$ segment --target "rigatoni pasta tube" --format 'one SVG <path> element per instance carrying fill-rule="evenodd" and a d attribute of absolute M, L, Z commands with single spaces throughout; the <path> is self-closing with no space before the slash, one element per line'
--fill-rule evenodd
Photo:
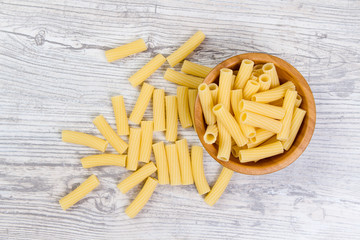
<path fill-rule="evenodd" d="M 271 81 L 271 88 L 272 88 L 276 87 L 280 85 L 279 79 L 277 74 L 275 65 L 272 63 L 267 63 L 263 65 L 262 69 L 264 73 L 269 74 Z"/>
<path fill-rule="evenodd" d="M 181 185 L 181 179 L 180 168 L 177 150 L 175 144 L 169 144 L 165 146 L 165 149 L 168 162 L 169 172 L 170 184 L 173 185 Z"/>
<path fill-rule="evenodd" d="M 116 48 L 105 51 L 105 55 L 108 62 L 112 62 L 119 59 L 126 57 L 133 54 L 141 52 L 147 50 L 147 47 L 143 39 L 139 39 L 135 41 L 118 47 Z"/>
<path fill-rule="evenodd" d="M 125 212 L 130 218 L 134 218 L 141 210 L 146 204 L 152 195 L 158 183 L 158 180 L 154 179 L 155 178 L 148 177 L 144 185 L 139 193 L 136 197 L 126 209 Z"/>
<path fill-rule="evenodd" d="M 213 112 L 212 111 L 213 104 L 211 94 L 208 85 L 205 83 L 203 83 L 199 85 L 198 90 L 199 97 L 202 108 L 205 121 L 207 125 L 212 125 L 216 123 L 216 118 Z"/>
<path fill-rule="evenodd" d="M 254 62 L 248 59 L 243 59 L 245 60 L 242 60 L 239 70 L 239 71 L 236 77 L 234 87 L 236 89 L 244 89 L 245 86 L 253 70 Z"/>
<path fill-rule="evenodd" d="M 160 184 L 169 184 L 169 172 L 167 160 L 164 143 L 163 142 L 159 142 L 152 145 L 155 159 L 158 172 L 159 185 Z"/>
<path fill-rule="evenodd" d="M 233 171 L 225 167 L 224 166 L 218 178 L 215 183 L 215 184 L 211 190 L 207 195 L 204 200 L 208 205 L 213 206 L 218 200 L 221 196 L 225 190 L 233 174 Z"/>
<path fill-rule="evenodd" d="M 105 119 L 102 115 L 98 115 L 93 121 L 93 124 L 96 126 L 99 131 L 109 143 L 117 152 L 121 154 L 128 148 L 128 144 L 118 136 Z"/>
<path fill-rule="evenodd" d="M 292 145 L 299 130 L 306 113 L 306 111 L 302 109 L 298 108 L 295 108 L 291 124 L 290 133 L 290 134 L 287 140 L 286 141 L 282 141 L 283 148 L 286 150 L 289 150 Z"/>
<path fill-rule="evenodd" d="M 260 86 L 259 82 L 258 82 L 254 80 L 248 80 L 243 90 L 243 98 L 247 100 L 251 99 L 252 95 L 254 95 L 259 90 Z"/>
<path fill-rule="evenodd" d="M 96 149 L 102 152 L 105 152 L 106 148 L 107 148 L 108 142 L 102 139 L 92 135 L 84 133 L 74 131 L 66 130 L 62 130 L 62 141 L 64 142 L 82 145 L 92 148 Z"/>
<path fill-rule="evenodd" d="M 178 125 L 178 120 L 177 101 L 177 97 L 175 96 L 167 96 L 165 97 L 166 115 L 166 131 L 165 136 L 167 141 L 176 141 L 177 137 Z"/>
<path fill-rule="evenodd" d="M 183 60 L 192 52 L 198 47 L 205 38 L 205 34 L 201 31 L 198 31 L 191 37 L 180 47 L 174 52 L 171 55 L 167 57 L 167 60 L 171 67 L 174 67 L 175 65 Z"/>
<path fill-rule="evenodd" d="M 189 101 L 189 106 L 192 122 L 195 129 L 195 105 L 196 99 L 198 92 L 198 90 L 196 89 L 189 89 L 188 94 L 188 99 L 189 97 L 188 103 Z"/>
<path fill-rule="evenodd" d="M 142 162 L 148 163 L 150 161 L 152 144 L 153 136 L 153 121 L 141 121 L 141 139 L 140 150 L 139 161 Z"/>
<path fill-rule="evenodd" d="M 192 126 L 192 121 L 189 108 L 188 95 L 188 88 L 183 86 L 179 86 L 178 88 L 177 86 L 177 97 L 178 105 L 177 103 L 178 109 L 179 119 L 181 124 L 184 129 Z"/>
<path fill-rule="evenodd" d="M 212 125 L 208 125 L 207 127 L 203 138 L 204 138 L 205 143 L 210 144 L 212 144 L 216 142 L 218 134 L 218 129 L 216 124 Z"/>
<path fill-rule="evenodd" d="M 272 102 L 284 97 L 287 90 L 288 89 L 295 90 L 295 85 L 290 81 L 287 82 L 275 88 L 269 90 L 254 94 L 251 99 L 253 101 L 254 101 L 262 103 L 267 103 Z"/>
<path fill-rule="evenodd" d="M 271 80 L 269 75 L 267 74 L 263 74 L 261 75 L 260 75 L 258 79 L 259 81 L 260 86 L 259 88 L 259 92 L 265 91 L 270 89 L 271 84 Z"/>
<path fill-rule="evenodd" d="M 300 106 L 302 102 L 302 98 L 298 93 L 295 101 L 295 107 L 298 107 L 296 108 L 300 107 Z"/>
<path fill-rule="evenodd" d="M 194 183 L 193 178 L 191 166 L 191 163 L 189 151 L 187 141 L 186 139 L 182 139 L 177 141 L 176 142 L 176 147 L 177 149 L 181 175 L 182 185 L 187 185 L 192 184 Z"/>
<path fill-rule="evenodd" d="M 256 64 L 255 66 L 254 64 L 253 71 L 261 70 L 262 72 L 262 66 L 265 64 Z"/>
<path fill-rule="evenodd" d="M 124 194 L 126 193 L 135 186 L 140 183 L 145 179 L 155 172 L 157 168 L 153 162 L 150 162 L 146 164 L 126 178 L 117 185 L 118 189 Z"/>
<path fill-rule="evenodd" d="M 202 147 L 198 146 L 192 146 L 191 151 L 191 159 L 193 175 L 194 181 L 197 189 L 200 195 L 202 195 L 210 191 L 210 188 L 207 181 L 204 173 L 203 162 L 203 151 Z"/>
<path fill-rule="evenodd" d="M 224 125 L 220 122 L 219 121 L 217 125 L 218 127 L 218 140 L 219 138 L 218 149 L 217 158 L 223 161 L 229 161 L 230 155 L 231 154 L 232 140 L 230 133 L 229 133 Z"/>
<path fill-rule="evenodd" d="M 101 154 L 97 155 L 93 155 L 82 158 L 81 161 L 83 168 L 90 168 L 100 166 L 110 166 L 108 165 L 115 166 L 120 166 L 125 167 L 126 158 L 127 156 L 126 155 L 112 154 Z"/>
<path fill-rule="evenodd" d="M 146 83 L 145 82 L 142 86 L 141 90 L 135 105 L 131 114 L 129 118 L 129 120 L 133 122 L 134 123 L 139 124 L 142 119 L 147 107 L 149 103 L 154 90 L 154 88 L 153 86 Z"/>
<path fill-rule="evenodd" d="M 78 187 L 67 195 L 58 201 L 63 210 L 67 210 L 68 208 L 72 206 L 84 197 L 99 185 L 100 183 L 98 179 L 95 175 L 92 175 L 87 179 Z"/>
<path fill-rule="evenodd" d="M 234 140 L 239 147 L 243 146 L 244 145 L 248 142 L 248 140 L 243 134 L 241 131 L 240 127 L 235 119 L 230 113 L 224 106 L 223 104 L 217 104 L 217 105 L 213 107 L 213 111 L 217 118 L 220 123 L 223 124 Z"/>
<path fill-rule="evenodd" d="M 247 142 L 247 147 L 249 148 L 253 148 L 258 146 L 264 142 L 268 139 L 275 135 L 275 133 L 260 128 L 256 130 L 256 136 L 252 138 L 251 137 L 248 143 Z"/>
<path fill-rule="evenodd" d="M 187 74 L 188 74 L 199 77 L 205 78 L 209 73 L 212 69 L 213 68 L 208 67 L 185 60 L 182 66 L 181 71 Z"/>
<path fill-rule="evenodd" d="M 127 115 L 124 102 L 123 96 L 116 96 L 111 98 L 112 102 L 115 119 L 117 131 L 118 136 L 119 135 L 129 135 L 129 128 Z"/>
<path fill-rule="evenodd" d="M 293 116 L 293 112 L 295 107 L 295 103 L 297 95 L 297 93 L 296 91 L 288 90 L 287 91 L 284 98 L 283 108 L 285 111 L 285 115 L 283 119 L 281 120 L 282 126 L 281 130 L 277 135 L 277 139 L 281 141 L 286 141 L 290 133 L 291 121 Z"/>
<path fill-rule="evenodd" d="M 175 83 L 179 85 L 185 86 L 191 88 L 196 88 L 203 82 L 204 78 L 201 78 L 189 75 L 184 74 L 176 71 L 172 69 L 168 68 L 165 73 L 164 75 L 164 79 L 171 82 Z"/>
<path fill-rule="evenodd" d="M 146 64 L 139 70 L 129 78 L 129 81 L 133 87 L 135 87 L 139 85 L 152 75 L 157 69 L 161 67 L 166 60 L 166 59 L 162 54 L 158 54 L 151 60 Z"/>
<path fill-rule="evenodd" d="M 278 119 L 282 119 L 283 118 L 285 114 L 285 110 L 281 107 L 275 106 L 270 105 L 270 104 L 259 103 L 246 100 L 241 100 L 239 104 L 239 109 L 241 112 L 246 111 L 252 112 L 265 116 L 272 118 Z"/>
<path fill-rule="evenodd" d="M 212 98 L 214 106 L 215 105 L 217 104 L 218 90 L 218 85 L 214 83 L 212 83 L 208 85 Z"/>
<path fill-rule="evenodd" d="M 126 168 L 133 171 L 137 169 L 139 158 L 140 151 L 141 137 L 141 128 L 130 128 L 129 143 L 128 155 L 127 164 Z"/>
<path fill-rule="evenodd" d="M 154 127 L 154 131 L 165 131 L 166 127 L 165 120 L 165 93 L 163 89 L 155 89 L 153 93 L 153 111 Z"/>
<path fill-rule="evenodd" d="M 260 115 L 255 113 L 247 112 L 242 112 L 240 116 L 240 120 L 242 123 L 250 125 L 256 127 L 262 128 L 269 131 L 276 133 L 279 133 L 281 129 L 282 125 L 280 121 Z"/>
<path fill-rule="evenodd" d="M 241 163 L 249 162 L 252 161 L 256 161 L 273 156 L 283 153 L 283 147 L 280 141 L 277 141 L 277 142 L 258 147 L 254 148 L 240 150 L 239 153 L 239 158 Z"/>

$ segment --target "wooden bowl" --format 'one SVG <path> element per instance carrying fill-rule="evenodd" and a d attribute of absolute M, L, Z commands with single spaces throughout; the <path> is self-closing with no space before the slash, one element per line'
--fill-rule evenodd
<path fill-rule="evenodd" d="M 224 61 L 215 67 L 203 81 L 208 84 L 215 82 L 217 84 L 221 68 L 228 68 L 234 70 L 238 70 L 241 62 L 244 59 L 249 59 L 255 62 L 255 64 L 266 63 L 274 63 L 281 83 L 288 81 L 292 81 L 295 85 L 298 92 L 302 97 L 303 101 L 300 107 L 307 111 L 301 127 L 295 140 L 292 147 L 287 151 L 282 154 L 258 161 L 259 162 L 244 163 L 240 163 L 238 159 L 232 156 L 228 162 L 222 161 L 217 158 L 218 146 L 215 144 L 211 145 L 204 142 L 203 138 L 206 128 L 199 99 L 197 96 L 195 107 L 195 129 L 205 149 L 214 159 L 225 167 L 240 173 L 252 175 L 260 175 L 275 172 L 286 167 L 295 161 L 304 151 L 308 145 L 314 132 L 316 117 L 316 109 L 313 95 L 308 84 L 302 75 L 291 65 L 285 61 L 277 57 L 261 53 L 248 53 L 232 57 Z"/>

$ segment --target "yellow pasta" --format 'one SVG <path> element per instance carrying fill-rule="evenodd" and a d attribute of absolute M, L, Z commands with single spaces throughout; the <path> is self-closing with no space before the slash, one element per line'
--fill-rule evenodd
<path fill-rule="evenodd" d="M 217 104 L 217 105 L 213 107 L 213 111 L 217 118 L 220 123 L 223 124 L 234 140 L 239 147 L 244 146 L 248 141 L 249 140 L 245 137 L 241 131 L 240 127 L 233 116 L 230 113 L 224 106 L 223 104 Z"/>
<path fill-rule="evenodd" d="M 279 133 L 281 129 L 282 125 L 280 121 L 254 113 L 248 112 L 244 111 L 246 112 L 242 112 L 240 116 L 240 120 L 242 123 L 250 125 L 254 127 L 258 127 L 275 133 Z"/>
<path fill-rule="evenodd" d="M 205 121 L 207 125 L 212 125 L 216 123 L 216 118 L 213 112 L 212 111 L 213 104 L 211 94 L 208 85 L 205 83 L 203 83 L 199 85 L 198 90 L 199 97 L 202 108 Z"/>
<path fill-rule="evenodd" d="M 116 48 L 105 51 L 105 55 L 108 62 L 112 62 L 119 59 L 126 57 L 133 54 L 141 52 L 147 50 L 147 47 L 143 39 L 139 39 L 135 41 L 118 47 Z"/>
<path fill-rule="evenodd" d="M 255 66 L 254 64 L 253 71 L 261 70 L 262 71 L 263 64 L 256 64 Z"/>
<path fill-rule="evenodd" d="M 127 115 L 124 102 L 123 96 L 116 96 L 111 98 L 112 102 L 115 119 L 116 122 L 117 132 L 118 135 L 129 135 L 129 128 Z"/>
<path fill-rule="evenodd" d="M 218 90 L 218 85 L 214 83 L 212 83 L 208 85 L 212 98 L 214 106 L 215 105 L 217 104 Z"/>
<path fill-rule="evenodd" d="M 295 107 L 295 103 L 297 95 L 297 93 L 296 91 L 288 90 L 287 91 L 284 98 L 283 108 L 285 111 L 285 115 L 283 119 L 281 121 L 282 125 L 282 129 L 281 130 L 277 135 L 277 139 L 281 141 L 286 141 L 290 133 L 291 121 L 293 116 L 293 112 Z"/>
<path fill-rule="evenodd" d="M 96 149 L 104 153 L 108 145 L 108 142 L 102 139 L 92 135 L 74 131 L 66 130 L 62 130 L 62 141 L 64 142 L 82 145 L 92 148 Z"/>
<path fill-rule="evenodd" d="M 93 155 L 82 158 L 81 161 L 83 168 L 90 168 L 100 166 L 110 166 L 108 165 L 115 166 L 120 166 L 125 167 L 125 164 L 127 156 L 126 155 L 110 154 L 102 154 L 98 155 Z"/>
<path fill-rule="evenodd" d="M 195 105 L 196 99 L 198 92 L 198 90 L 196 89 L 189 89 L 188 93 L 189 101 L 188 99 L 189 105 L 189 106 L 192 122 L 195 129 Z"/>
<path fill-rule="evenodd" d="M 161 67 L 166 60 L 166 59 L 162 54 L 158 54 L 151 60 L 146 64 L 139 70 L 129 78 L 129 81 L 134 88 L 142 83 L 154 73 L 157 69 Z"/>
<path fill-rule="evenodd" d="M 184 74 L 176 71 L 172 69 L 168 68 L 165 73 L 164 75 L 164 79 L 177 84 L 180 85 L 191 88 L 197 88 L 204 80 L 204 78 L 195 77 L 193 76 Z"/>
<path fill-rule="evenodd" d="M 187 141 L 186 139 L 182 139 L 177 141 L 176 142 L 176 148 L 177 148 L 181 177 L 182 185 L 189 185 L 194 183 L 193 178 L 191 166 L 190 156 Z"/>
<path fill-rule="evenodd" d="M 282 107 L 283 103 L 283 100 L 285 99 L 281 98 L 279 99 L 269 103 L 270 104 L 276 106 Z"/>
<path fill-rule="evenodd" d="M 236 158 L 240 157 L 239 156 L 239 150 L 243 148 L 236 145 L 233 145 L 231 149 L 231 154 Z"/>
<path fill-rule="evenodd" d="M 296 108 L 300 107 L 300 106 L 302 102 L 302 98 L 298 93 L 295 101 L 295 107 L 298 107 Z"/>
<path fill-rule="evenodd" d="M 105 119 L 102 115 L 99 115 L 93 120 L 93 124 L 96 126 L 99 131 L 114 149 L 120 154 L 121 154 L 128 148 L 128 144 L 118 136 Z"/>
<path fill-rule="evenodd" d="M 183 60 L 198 47 L 205 38 L 205 34 L 201 31 L 198 31 L 191 37 L 180 47 L 174 52 L 169 56 L 168 55 L 167 60 L 171 67 L 174 67 L 175 65 Z"/>
<path fill-rule="evenodd" d="M 203 162 L 203 151 L 202 147 L 198 146 L 192 146 L 191 151 L 191 159 L 193 175 L 194 181 L 197 189 L 200 195 L 202 195 L 210 191 L 210 188 L 207 181 L 204 173 Z"/>
<path fill-rule="evenodd" d="M 232 140 L 230 133 L 228 133 L 228 132 L 223 124 L 219 122 L 217 125 L 218 127 L 218 140 L 219 138 L 218 151 L 217 158 L 223 161 L 229 161 L 230 155 L 231 154 Z"/>
<path fill-rule="evenodd" d="M 268 139 L 260 145 L 259 144 L 260 147 L 268 144 L 273 143 L 278 141 L 276 135 L 272 136 L 272 137 Z"/>
<path fill-rule="evenodd" d="M 212 125 L 208 125 L 205 132 L 204 137 L 204 139 L 205 143 L 210 144 L 212 144 L 216 142 L 218 134 L 218 129 L 216 124 Z"/>
<path fill-rule="evenodd" d="M 213 68 L 208 67 L 185 60 L 182 66 L 181 71 L 187 74 L 188 74 L 199 77 L 204 78 L 207 76 L 212 69 Z"/>
<path fill-rule="evenodd" d="M 152 144 L 153 136 L 153 121 L 141 121 L 141 139 L 140 150 L 139 161 L 142 162 L 148 163 L 150 161 Z"/>
<path fill-rule="evenodd" d="M 165 98 L 166 112 L 166 132 L 165 136 L 167 141 L 176 141 L 177 137 L 178 125 L 178 120 L 177 101 L 177 97 L 175 96 L 166 96 Z"/>
<path fill-rule="evenodd" d="M 275 65 L 272 63 L 267 63 L 263 65 L 262 69 L 264 73 L 269 74 L 271 81 L 271 88 L 272 88 L 276 87 L 280 85 L 279 79 L 277 74 Z"/>
<path fill-rule="evenodd" d="M 274 106 L 269 104 L 259 103 L 246 100 L 241 100 L 239 104 L 239 110 L 242 112 L 247 111 L 255 113 L 272 118 L 278 119 L 282 119 L 285 115 L 285 110 L 281 107 Z"/>
<path fill-rule="evenodd" d="M 258 91 L 260 87 L 260 83 L 254 80 L 248 80 L 246 84 L 244 89 L 243 90 L 243 98 L 247 100 L 250 100 L 253 95 Z"/>
<path fill-rule="evenodd" d="M 138 166 L 139 156 L 140 153 L 139 150 L 141 142 L 141 129 L 139 128 L 130 128 L 129 143 L 128 156 L 126 169 L 134 171 L 136 170 Z"/>
<path fill-rule="evenodd" d="M 260 128 L 256 130 L 256 136 L 252 138 L 251 137 L 248 143 L 247 142 L 247 147 L 249 148 L 253 148 L 258 146 L 270 138 L 275 135 L 275 133 L 270 131 L 268 131 Z"/>
<path fill-rule="evenodd" d="M 95 175 L 92 175 L 87 179 L 78 187 L 67 195 L 58 201 L 63 210 L 67 210 L 68 208 L 72 206 L 84 197 L 99 185 L 100 183 L 98 179 Z"/>
<path fill-rule="evenodd" d="M 289 150 L 292 145 L 299 130 L 306 113 L 306 111 L 302 109 L 298 108 L 295 108 L 291 123 L 290 134 L 287 140 L 286 141 L 282 141 L 283 148 L 286 150 Z"/>
<path fill-rule="evenodd" d="M 218 200 L 221 196 L 225 190 L 227 186 L 230 181 L 233 174 L 233 171 L 225 167 L 224 166 L 215 184 L 211 190 L 207 195 L 204 200 L 208 205 L 213 206 Z"/>
<path fill-rule="evenodd" d="M 165 149 L 168 162 L 169 172 L 170 184 L 173 185 L 181 185 L 181 177 L 180 168 L 177 150 L 175 144 L 169 144 L 165 146 Z"/>
<path fill-rule="evenodd" d="M 153 93 L 153 111 L 154 127 L 154 131 L 165 131 L 166 127 L 165 122 L 165 93 L 163 89 L 155 89 Z"/>
<path fill-rule="evenodd" d="M 244 149 L 239 151 L 239 158 L 241 163 L 244 163 L 252 161 L 256 161 L 273 156 L 283 153 L 283 147 L 280 141 L 277 141 L 277 142 L 258 147 L 248 149 Z"/>
<path fill-rule="evenodd" d="M 142 119 L 147 107 L 149 103 L 154 90 L 154 88 L 153 86 L 146 83 L 145 82 L 142 86 L 141 90 L 135 105 L 131 114 L 129 118 L 129 120 L 133 122 L 134 123 L 139 124 Z"/>
<path fill-rule="evenodd" d="M 270 75 L 266 74 L 261 74 L 258 79 L 259 81 L 260 86 L 259 88 L 259 92 L 262 92 L 270 89 L 271 83 Z"/>
<path fill-rule="evenodd" d="M 158 174 L 159 184 L 169 184 L 169 172 L 167 160 L 164 143 L 163 142 L 159 142 L 152 145 L 157 168 L 158 172 Z"/>
<path fill-rule="evenodd" d="M 242 60 L 239 70 L 239 71 L 236 77 L 234 87 L 236 89 L 244 89 L 245 86 L 253 70 L 254 62 L 248 59 L 243 59 L 245 60 Z"/>
<path fill-rule="evenodd" d="M 252 96 L 251 100 L 254 101 L 262 103 L 267 103 L 272 102 L 284 97 L 287 90 L 288 89 L 295 90 L 295 85 L 290 81 L 287 82 L 277 87 L 263 92 L 257 93 Z"/>
<path fill-rule="evenodd" d="M 145 179 L 155 172 L 157 169 L 154 163 L 152 162 L 150 162 L 146 164 L 126 178 L 117 185 L 118 189 L 124 194 L 126 193 L 135 186 L 140 183 Z"/>
<path fill-rule="evenodd" d="M 139 193 L 136 197 L 126 209 L 125 212 L 128 216 L 128 217 L 133 218 L 137 215 L 146 204 L 152 195 L 158 183 L 158 180 L 154 179 L 155 178 L 148 177 L 144 185 Z"/>
<path fill-rule="evenodd" d="M 177 97 L 178 105 L 177 103 L 178 109 L 179 119 L 181 124 L 184 129 L 192 126 L 192 121 L 189 108 L 188 93 L 188 88 L 183 86 L 179 86 L 178 88 L 177 86 Z"/>

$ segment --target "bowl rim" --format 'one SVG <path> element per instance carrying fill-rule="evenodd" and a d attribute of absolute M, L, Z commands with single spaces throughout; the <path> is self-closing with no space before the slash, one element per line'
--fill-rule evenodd
<path fill-rule="evenodd" d="M 200 131 L 201 126 L 205 125 L 204 121 L 198 118 L 203 118 L 199 97 L 197 96 L 195 104 L 195 129 L 200 140 L 203 146 L 212 158 L 222 165 L 236 172 L 249 175 L 260 175 L 269 174 L 285 168 L 298 159 L 305 150 L 309 144 L 314 132 L 316 123 L 316 107 L 313 95 L 309 85 L 305 79 L 299 71 L 289 63 L 278 57 L 264 53 L 245 53 L 231 57 L 223 61 L 214 67 L 204 79 L 203 83 L 209 84 L 214 82 L 218 78 L 221 68 L 230 67 L 230 68 L 240 64 L 243 59 L 248 59 L 263 62 L 273 62 L 275 66 L 280 65 L 291 70 L 286 72 L 292 74 L 292 78 L 297 80 L 306 91 L 307 89 L 307 94 L 306 98 L 308 102 L 309 108 L 314 109 L 311 113 L 312 118 L 311 118 L 307 127 L 308 131 L 305 132 L 302 142 L 302 146 L 285 159 L 274 166 L 265 167 L 261 169 L 254 167 L 250 167 L 244 164 L 237 163 L 230 160 L 226 162 L 218 159 L 214 153 L 209 151 L 206 143 L 205 143 Z M 306 116 L 306 117 L 310 116 L 308 111 Z"/>

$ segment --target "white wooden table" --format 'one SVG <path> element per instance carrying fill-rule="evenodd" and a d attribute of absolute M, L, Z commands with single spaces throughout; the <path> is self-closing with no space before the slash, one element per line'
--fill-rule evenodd
<path fill-rule="evenodd" d="M 254 239 L 360 239 L 360 103 L 360 26 L 360 2 L 327 0 L 309 1 L 244 1 L 228 0 L 215 1 L 193 0 L 182 1 L 102 0 L 77 1 L 53 0 L 0 0 L 0 239 Z M 285 59 L 297 68 L 309 82 L 317 104 L 317 123 L 313 139 L 304 154 L 293 164 L 280 172 L 263 176 L 234 175 L 225 193 L 214 207 L 208 207 L 193 186 L 159 186 L 147 205 L 135 219 L 128 219 L 123 210 L 137 194 L 140 185 L 124 196 L 117 190 L 116 184 L 130 174 L 122 167 L 105 167 L 86 170 L 82 168 L 79 159 L 98 152 L 85 147 L 61 143 L 61 129 L 77 130 L 99 135 L 92 122 L 95 115 L 102 114 L 115 126 L 110 97 L 119 94 L 124 95 L 128 113 L 133 107 L 140 89 L 132 88 L 126 79 L 158 52 L 167 55 L 200 28 L 208 37 L 189 59 L 208 66 L 213 66 L 231 56 L 247 52 L 266 52 Z M 97 174 L 102 185 L 67 212 L 63 211 L 57 201 L 91 174 Z M 147 51 L 110 64 L 105 61 L 104 50 L 132 41 L 142 37 L 149 47 Z M 162 79 L 165 65 L 147 81 L 159 88 L 165 88 L 167 94 L 174 94 L 177 86 Z M 212 186 L 222 167 L 205 153 L 204 165 L 208 181 Z M 191 145 L 200 144 L 193 129 L 180 130 L 179 135 L 187 139 Z M 145 119 L 152 119 L 152 106 L 146 110 Z M 156 134 L 156 140 L 163 140 L 162 134 Z"/>

